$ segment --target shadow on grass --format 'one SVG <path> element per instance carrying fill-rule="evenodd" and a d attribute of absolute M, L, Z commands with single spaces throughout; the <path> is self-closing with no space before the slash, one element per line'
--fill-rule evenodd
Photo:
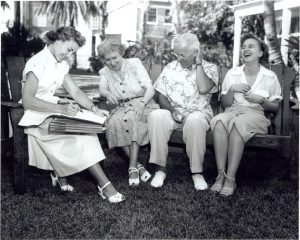
<path fill-rule="evenodd" d="M 2 158 L 1 175 L 2 182 L 1 189 L 2 198 L 1 205 L 1 239 L 140 239 L 214 239 L 218 238 L 227 239 L 263 238 L 298 239 L 298 182 L 284 179 L 286 164 L 280 159 L 276 159 L 277 155 L 271 152 L 250 151 L 245 153 L 237 178 L 238 186 L 234 195 L 225 199 L 209 191 L 195 192 L 189 173 L 188 162 L 185 155 L 175 153 L 169 154 L 167 178 L 164 187 L 160 189 L 152 189 L 148 183 L 143 183 L 136 188 L 128 188 L 127 169 L 128 165 L 121 154 L 104 149 L 107 157 L 104 163 L 104 168 L 109 178 L 118 190 L 126 196 L 126 201 L 118 205 L 114 205 L 102 200 L 97 193 L 96 184 L 86 171 L 70 177 L 69 181 L 75 188 L 75 192 L 65 194 L 56 189 L 52 188 L 48 172 L 28 167 L 26 175 L 26 183 L 27 193 L 23 195 L 14 195 L 12 187 L 12 166 L 10 160 Z M 212 153 L 208 151 L 205 158 L 204 170 L 207 181 L 211 186 L 216 176 L 215 164 Z M 140 158 L 141 162 L 146 163 L 148 159 L 148 151 L 145 147 L 141 152 Z M 152 171 L 155 169 L 151 165 L 147 167 Z"/>

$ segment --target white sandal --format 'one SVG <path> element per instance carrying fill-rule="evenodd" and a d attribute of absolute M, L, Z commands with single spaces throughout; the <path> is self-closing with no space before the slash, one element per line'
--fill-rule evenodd
<path fill-rule="evenodd" d="M 143 165 L 139 163 L 137 167 L 139 174 L 140 178 L 143 182 L 147 182 L 151 177 L 151 174 L 147 171 Z M 141 172 L 143 171 L 144 171 L 142 175 Z"/>
<path fill-rule="evenodd" d="M 129 167 L 128 171 L 129 175 L 134 172 L 136 172 L 138 175 L 136 178 L 130 178 L 130 175 L 129 178 L 129 186 L 138 186 L 140 182 L 139 180 L 139 174 L 138 169 L 133 167 Z"/>
<path fill-rule="evenodd" d="M 50 173 L 50 175 L 52 182 L 52 186 L 55 187 L 56 187 L 57 183 L 58 184 L 61 190 L 61 191 L 66 192 L 72 192 L 74 189 L 74 187 L 70 185 L 69 184 L 65 185 L 62 186 L 59 180 L 59 179 L 58 175 L 54 172 L 55 173 Z"/>
<path fill-rule="evenodd" d="M 110 184 L 111 184 L 111 182 L 107 182 L 103 187 L 101 187 L 98 185 L 99 194 L 102 198 L 103 199 L 105 200 L 106 199 L 111 203 L 119 203 L 125 200 L 125 198 L 122 194 L 118 192 L 115 194 L 109 197 L 108 198 L 104 195 L 103 190 L 104 189 Z"/>

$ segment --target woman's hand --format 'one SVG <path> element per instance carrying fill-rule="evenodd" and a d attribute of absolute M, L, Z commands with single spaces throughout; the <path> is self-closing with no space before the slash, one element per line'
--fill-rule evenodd
<path fill-rule="evenodd" d="M 265 100 L 265 98 L 259 95 L 250 93 L 245 93 L 244 98 L 248 101 L 252 103 L 256 103 L 260 104 L 264 102 L 263 101 Z"/>
<path fill-rule="evenodd" d="M 80 112 L 80 107 L 76 104 L 64 104 L 62 105 L 57 105 L 60 107 L 60 111 L 59 111 L 60 113 L 72 116 L 75 116 L 78 112 L 79 110 Z"/>
<path fill-rule="evenodd" d="M 230 87 L 229 91 L 233 92 L 246 93 L 252 88 L 249 85 L 244 83 L 239 83 L 241 84 L 232 84 Z"/>
<path fill-rule="evenodd" d="M 145 103 L 143 102 L 139 102 L 133 110 L 135 119 L 138 120 L 139 120 L 143 113 L 144 107 L 145 107 Z"/>
<path fill-rule="evenodd" d="M 110 104 L 118 104 L 118 100 L 113 94 L 109 92 L 108 94 L 107 92 L 106 99 L 107 103 Z"/>
<path fill-rule="evenodd" d="M 182 123 L 184 119 L 184 115 L 181 114 L 178 110 L 174 110 L 171 114 L 173 118 L 176 122 Z"/>
<path fill-rule="evenodd" d="M 93 107 L 93 113 L 97 115 L 98 116 L 102 117 L 106 117 L 109 116 L 109 111 L 101 109 L 100 109 L 97 107 Z"/>

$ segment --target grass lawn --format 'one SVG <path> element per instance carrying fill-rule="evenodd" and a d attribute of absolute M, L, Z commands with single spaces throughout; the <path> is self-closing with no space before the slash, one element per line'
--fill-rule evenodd
<path fill-rule="evenodd" d="M 75 192 L 64 194 L 57 189 L 52 188 L 48 172 L 29 167 L 27 173 L 27 193 L 23 195 L 14 195 L 12 187 L 12 168 L 10 159 L 2 158 L 1 173 L 1 239 L 172 239 L 266 239 L 298 239 L 298 181 L 285 180 L 282 176 L 287 165 L 280 160 L 276 152 L 250 151 L 245 153 L 237 179 L 238 186 L 235 195 L 227 198 L 223 198 L 208 191 L 198 192 L 194 190 L 191 178 L 188 172 L 188 164 L 185 156 L 178 153 L 170 153 L 167 178 L 164 187 L 160 189 L 152 189 L 148 183 L 142 183 L 138 188 L 128 188 L 127 169 L 127 164 L 116 151 L 105 150 L 107 157 L 104 164 L 105 171 L 118 190 L 126 196 L 126 201 L 118 205 L 111 204 L 103 200 L 97 195 L 96 184 L 86 172 L 72 176 L 69 181 L 75 188 Z M 212 155 L 208 150 L 205 162 L 205 176 L 210 186 L 216 176 L 215 165 Z M 143 163 L 149 159 L 147 149 L 142 149 L 140 158 Z M 152 172 L 154 166 L 148 166 Z"/>

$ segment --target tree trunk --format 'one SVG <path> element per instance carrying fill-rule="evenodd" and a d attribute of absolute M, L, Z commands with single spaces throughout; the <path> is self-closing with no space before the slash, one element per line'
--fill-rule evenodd
<path fill-rule="evenodd" d="M 280 45 L 278 42 L 276 30 L 275 14 L 274 7 L 274 0 L 263 0 L 264 8 L 264 27 L 266 36 L 267 44 L 269 48 L 269 62 L 272 64 L 282 64 L 284 63 L 282 57 L 280 49 Z"/>

